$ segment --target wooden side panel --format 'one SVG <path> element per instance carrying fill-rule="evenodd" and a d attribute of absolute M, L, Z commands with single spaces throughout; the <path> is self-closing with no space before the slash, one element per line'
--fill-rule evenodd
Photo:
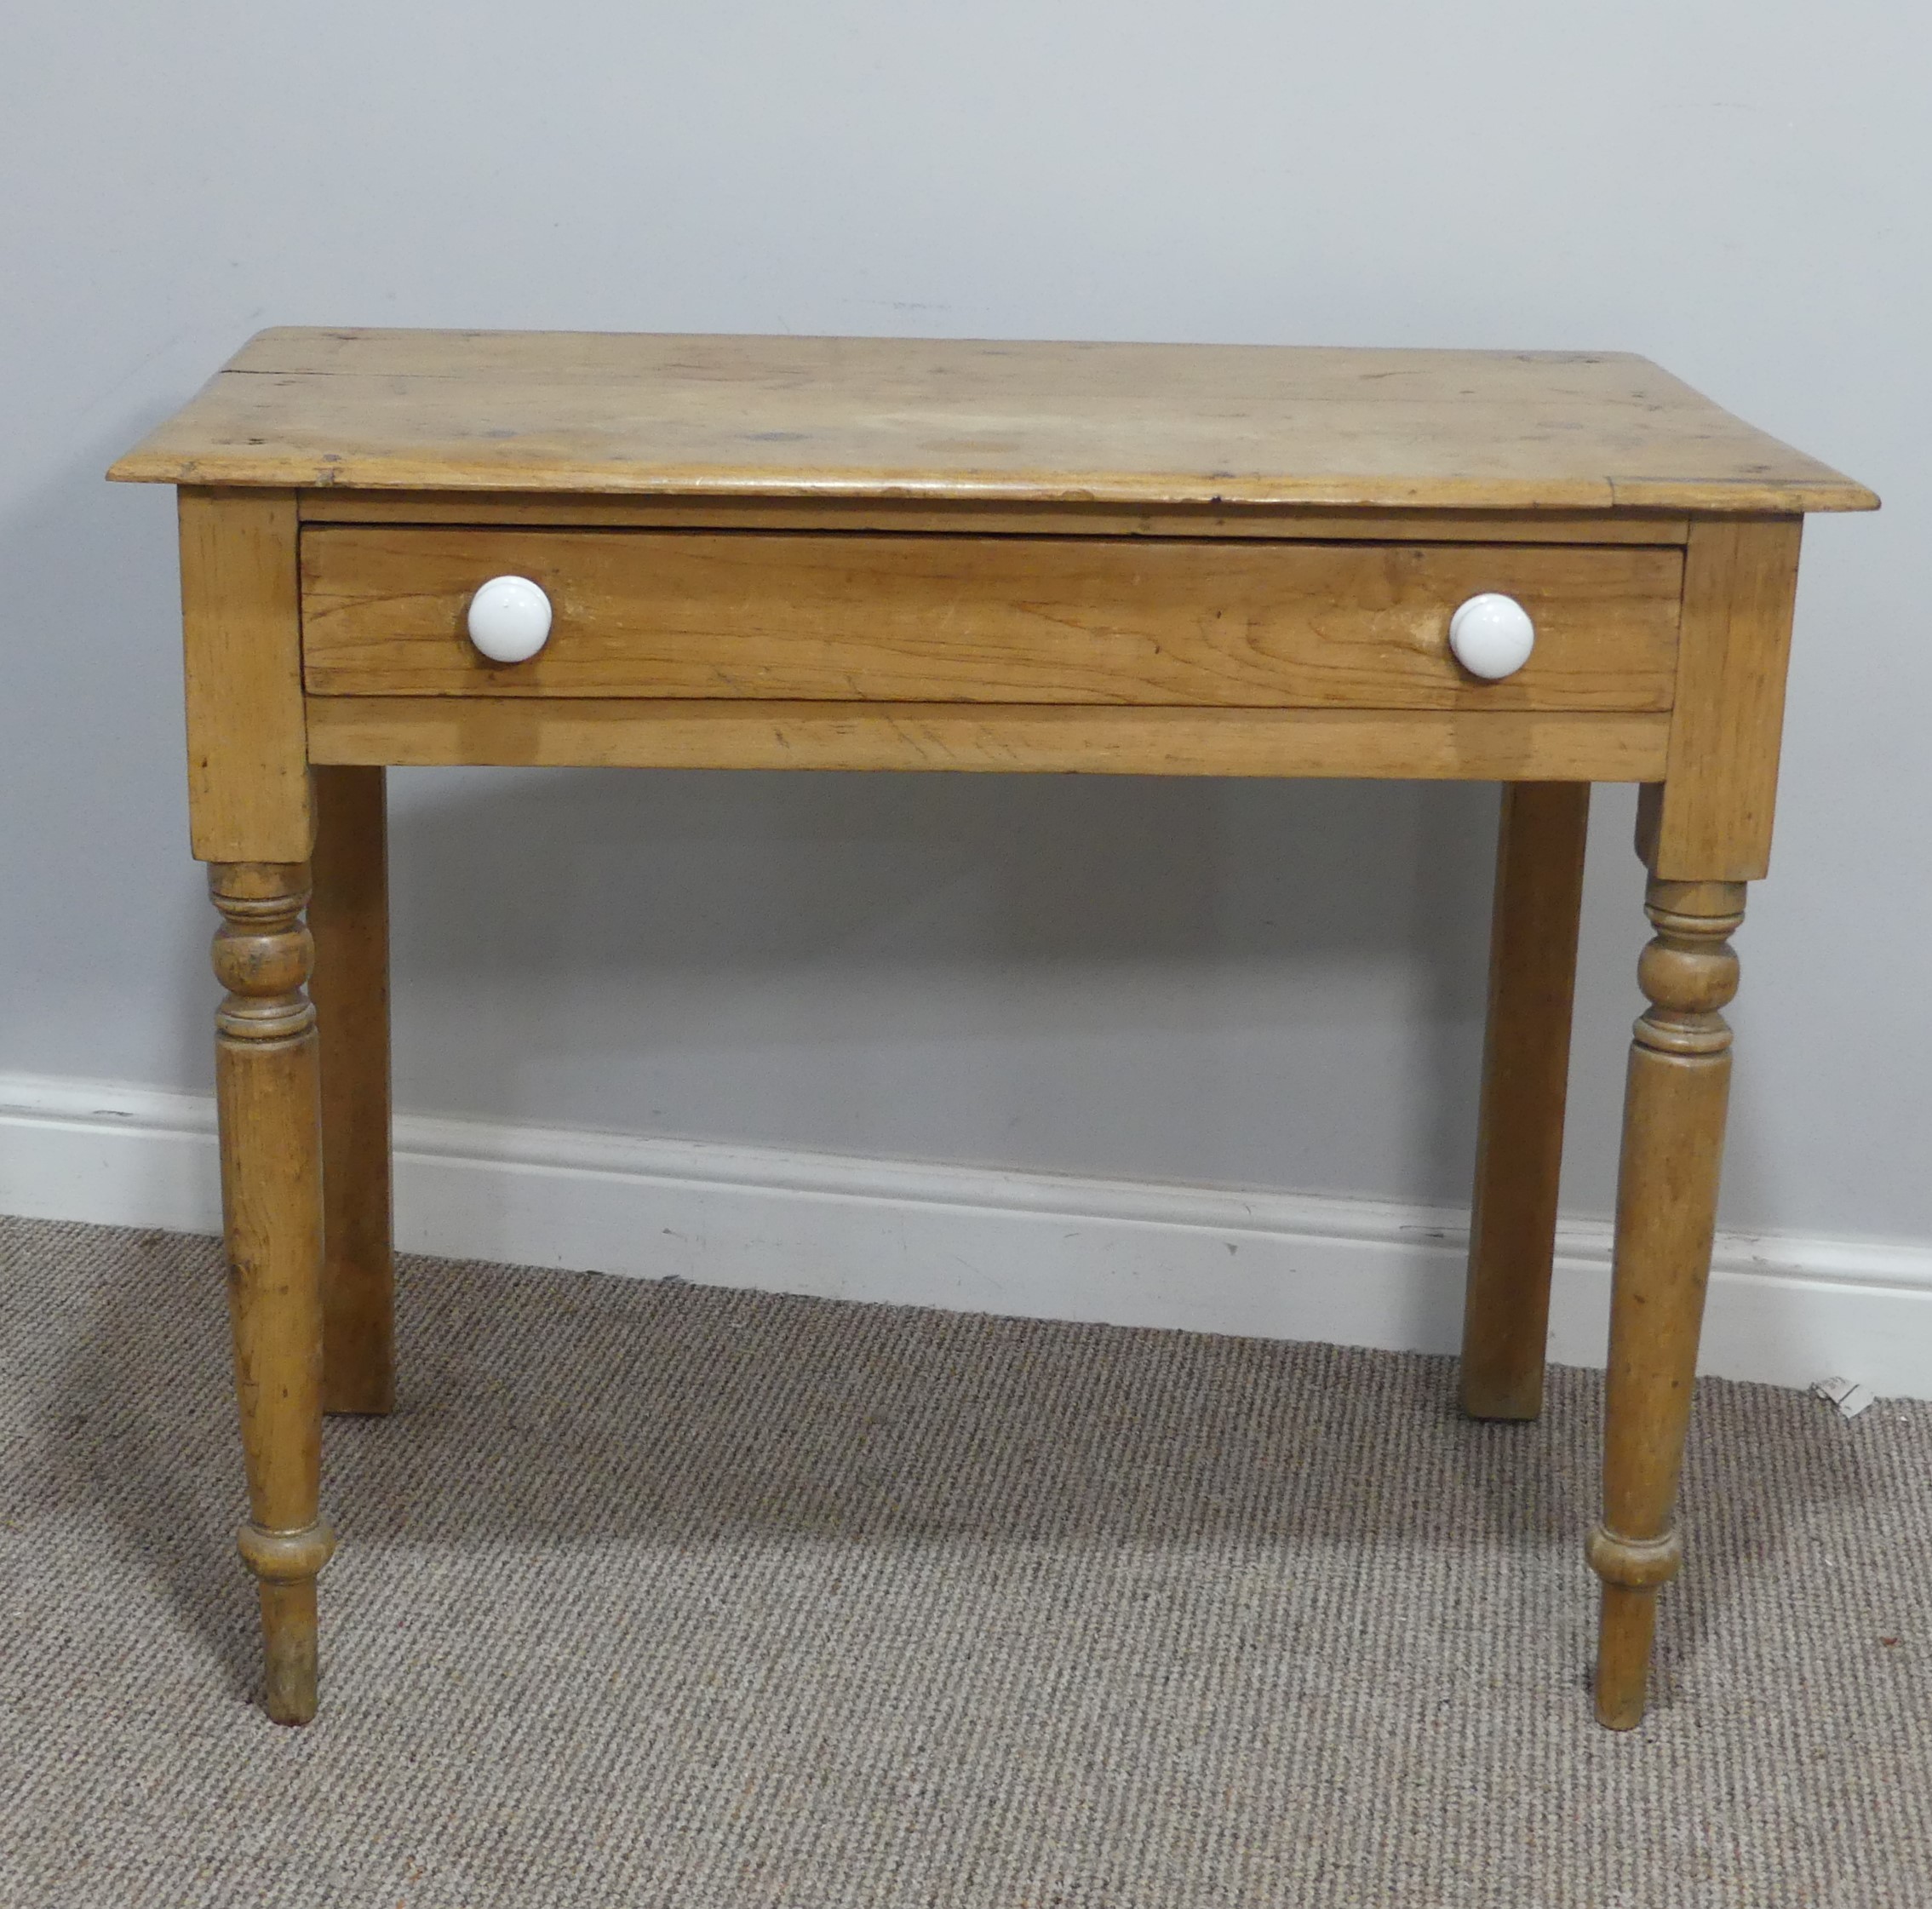
<path fill-rule="evenodd" d="M 301 682 L 296 509 L 292 492 L 187 490 L 179 494 L 191 836 L 193 855 L 205 863 L 297 863 L 307 860 L 312 839 Z"/>
<path fill-rule="evenodd" d="M 674 697 L 1385 708 L 1660 710 L 1671 698 L 1683 559 L 1674 548 L 1209 542 L 1206 541 L 317 526 L 302 535 L 306 676 L 312 694 Z M 505 572 L 534 579 L 549 595 L 555 616 L 547 646 L 527 662 L 498 666 L 480 656 L 464 630 L 468 601 L 483 582 Z M 1448 648 L 1450 615 L 1469 596 L 1494 589 L 1518 598 L 1537 622 L 1537 645 L 1527 665 L 1504 681 L 1484 682 L 1460 669 Z"/>
<path fill-rule="evenodd" d="M 1662 788 L 1645 794 L 1638 843 L 1654 875 L 1665 880 L 1748 881 L 1766 874 L 1771 843 L 1787 665 L 1803 519 L 1793 518 L 1696 519 L 1687 550 L 1677 683 L 1668 765 Z"/>
<path fill-rule="evenodd" d="M 309 743 L 318 763 L 959 771 L 1644 783 L 1661 774 L 1670 727 L 1667 714 L 1529 714 L 1465 716 L 1447 713 L 872 704 L 605 701 L 593 699 L 311 697 Z"/>

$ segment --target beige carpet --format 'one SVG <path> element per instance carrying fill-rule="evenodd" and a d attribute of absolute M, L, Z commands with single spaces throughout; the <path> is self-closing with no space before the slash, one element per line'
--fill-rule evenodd
<path fill-rule="evenodd" d="M 274 1728 L 255 1710 L 252 1606 L 229 1537 L 240 1504 L 217 1254 L 209 1241 L 0 1221 L 0 1904 L 67 1906 L 879 1906 L 1087 1909 L 1195 1905 L 1853 1906 L 1932 1904 L 1932 1407 L 1881 1405 L 1850 1424 L 1809 1396 L 1721 1383 L 1702 1388 L 1687 1482 L 1691 1560 L 1667 1607 L 1659 1704 L 1635 1736 L 1597 1731 L 1585 1694 L 1595 1594 L 1579 1547 L 1594 1503 L 1595 1381 L 1558 1372 L 1544 1423 L 1511 1430 L 1459 1421 L 1447 1362 L 1333 1349 L 944 1315 L 425 1261 L 405 1267 L 404 1409 L 389 1422 L 331 1422 L 326 1493 L 344 1543 L 324 1581 L 323 1716 L 305 1732 Z"/>

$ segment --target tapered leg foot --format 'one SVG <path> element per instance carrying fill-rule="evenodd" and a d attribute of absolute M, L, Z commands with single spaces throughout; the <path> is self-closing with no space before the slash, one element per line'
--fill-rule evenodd
<path fill-rule="evenodd" d="M 1731 1033 L 1720 1012 L 1735 991 L 1738 963 L 1726 937 L 1743 918 L 1744 886 L 1651 880 L 1646 907 L 1656 932 L 1639 962 L 1639 981 L 1651 1005 L 1637 1023 L 1629 1064 L 1617 1210 L 1609 1356 L 1606 1378 L 1602 1522 L 1588 1540 L 1588 1560 L 1604 1582 L 1596 1688 L 1597 1717 L 1609 1728 L 1632 1728 L 1643 1715 L 1657 1590 L 1677 1573 L 1683 1550 L 1673 1521 L 1714 1232 L 1730 1065 Z"/>
<path fill-rule="evenodd" d="M 1489 995 L 1461 1366 L 1462 1407 L 1473 1418 L 1532 1420 L 1541 1408 L 1590 787 L 1583 783 L 1521 783 L 1505 788 L 1491 943 Z"/>
<path fill-rule="evenodd" d="M 272 1722 L 299 1726 L 312 1721 L 318 1707 L 318 1599 L 313 1579 L 303 1583 L 260 1585 L 260 1600 L 265 1654 L 265 1708 Z"/>
<path fill-rule="evenodd" d="M 1595 1690 L 1597 1720 L 1613 1730 L 1635 1728 L 1645 1710 L 1658 1589 L 1675 1575 L 1681 1563 L 1682 1545 L 1674 1531 L 1657 1540 L 1633 1541 L 1618 1538 L 1600 1527 L 1591 1534 L 1586 1549 L 1591 1565 L 1603 1579 Z"/>
<path fill-rule="evenodd" d="M 303 1723 L 314 1714 L 316 1698 L 316 1578 L 333 1545 L 318 1516 L 322 1412 L 322 1207 L 319 1101 L 314 1012 L 304 990 L 312 954 L 302 919 L 308 874 L 305 864 L 213 864 L 209 888 L 224 920 L 213 947 L 215 972 L 228 990 L 217 1015 L 216 1075 L 230 1312 L 250 1516 L 238 1536 L 242 1557 L 261 1583 L 268 1711 L 278 1722 Z"/>
<path fill-rule="evenodd" d="M 1640 1723 L 1646 1705 L 1649 1661 L 1654 1633 L 1656 1589 L 1636 1589 L 1606 1583 L 1602 1590 L 1598 1656 L 1594 1684 L 1596 1715 L 1599 1723 L 1612 1730 L 1630 1730 Z"/>
<path fill-rule="evenodd" d="M 257 1579 L 264 1643 L 266 1708 L 272 1721 L 297 1725 L 312 1721 L 316 1711 L 318 1665 L 317 1575 L 334 1550 L 334 1535 L 320 1523 L 295 1533 L 267 1532 L 248 1523 L 238 1534 L 238 1547 Z"/>

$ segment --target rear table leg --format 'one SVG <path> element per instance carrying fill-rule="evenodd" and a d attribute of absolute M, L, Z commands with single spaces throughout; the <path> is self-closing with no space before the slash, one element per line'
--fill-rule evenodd
<path fill-rule="evenodd" d="M 393 1409 L 395 1389 L 385 771 L 381 767 L 318 766 L 312 771 L 317 828 L 310 919 L 316 949 L 312 992 L 319 1024 L 325 1224 L 323 1291 L 325 1411 L 381 1414 Z"/>
<path fill-rule="evenodd" d="M 1461 1365 L 1461 1396 L 1465 1412 L 1479 1419 L 1532 1419 L 1541 1408 L 1590 787 L 1587 783 L 1517 783 L 1505 787 L 1492 936 L 1489 997 Z"/>

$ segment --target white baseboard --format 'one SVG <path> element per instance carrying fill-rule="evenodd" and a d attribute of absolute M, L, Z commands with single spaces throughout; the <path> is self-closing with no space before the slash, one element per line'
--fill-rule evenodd
<path fill-rule="evenodd" d="M 412 1252 L 842 1298 L 1442 1352 L 1456 1348 L 1467 1224 L 1464 1212 L 1354 1200 L 1019 1172 L 404 1115 L 396 1125 L 398 1245 Z M 1932 1247 L 1801 1236 L 1722 1235 L 1717 1245 L 1700 1370 L 1792 1386 L 1838 1374 L 1863 1381 L 1882 1396 L 1932 1397 Z M 221 1206 L 209 1100 L 128 1086 L 0 1075 L 0 1212 L 185 1231 L 217 1231 Z M 1562 1230 L 1550 1355 L 1565 1364 L 1602 1365 L 1608 1305 L 1608 1227 L 1581 1221 Z"/>

